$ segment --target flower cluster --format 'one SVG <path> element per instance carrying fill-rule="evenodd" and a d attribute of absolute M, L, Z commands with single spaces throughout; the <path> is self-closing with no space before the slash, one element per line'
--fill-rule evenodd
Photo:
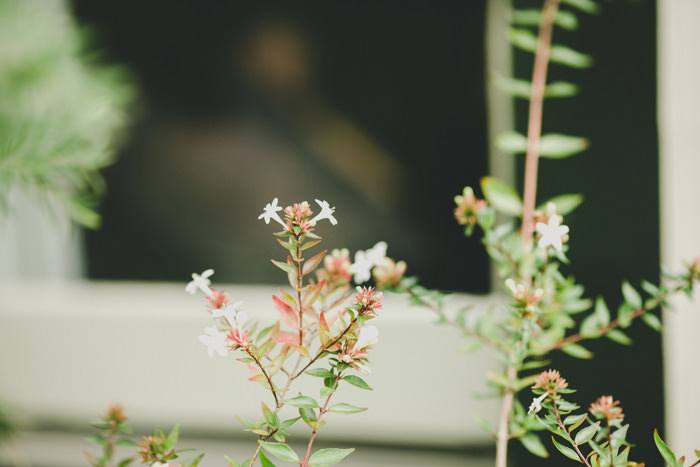
<path fill-rule="evenodd" d="M 621 421 L 624 419 L 624 414 L 622 409 L 620 406 L 620 401 L 614 399 L 611 395 L 601 396 L 589 406 L 589 412 L 598 419 L 604 419 L 608 422 Z"/>
<path fill-rule="evenodd" d="M 458 224 L 465 226 L 467 228 L 472 228 L 477 223 L 478 215 L 487 205 L 486 200 L 477 198 L 474 194 L 472 187 L 465 187 L 461 195 L 457 195 L 453 198 L 456 205 L 454 212 L 454 216 Z"/>

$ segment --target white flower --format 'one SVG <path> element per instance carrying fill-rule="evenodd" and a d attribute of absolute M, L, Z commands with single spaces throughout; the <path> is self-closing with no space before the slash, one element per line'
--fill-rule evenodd
<path fill-rule="evenodd" d="M 155 463 L 151 464 L 151 467 L 169 467 L 170 465 L 169 463 L 153 462 Z"/>
<path fill-rule="evenodd" d="M 197 290 L 201 290 L 206 296 L 210 296 L 212 292 L 209 286 L 211 285 L 211 280 L 209 279 L 214 273 L 214 269 L 208 269 L 200 274 L 192 273 L 192 280 L 186 286 L 185 290 L 190 294 L 195 294 Z"/>
<path fill-rule="evenodd" d="M 243 302 L 238 302 L 227 305 L 222 308 L 212 310 L 212 316 L 215 318 L 225 317 L 232 328 L 240 329 L 248 318 L 248 315 L 240 309 Z"/>
<path fill-rule="evenodd" d="M 533 399 L 533 400 L 528 410 L 528 414 L 535 414 L 539 413 L 542 409 L 542 404 L 541 406 L 542 401 L 546 398 L 547 394 L 546 391 L 545 393 L 538 397 Z"/>
<path fill-rule="evenodd" d="M 226 334 L 220 331 L 215 326 L 205 327 L 204 334 L 199 336 L 199 341 L 206 346 L 210 357 L 213 357 L 214 353 L 217 353 L 221 356 L 225 356 L 228 352 L 226 344 Z"/>
<path fill-rule="evenodd" d="M 564 242 L 569 231 L 569 227 L 565 225 L 561 225 L 561 217 L 555 215 L 550 217 L 547 224 L 541 223 L 536 223 L 536 231 L 540 234 L 540 238 L 538 242 L 538 247 L 542 248 L 546 248 L 551 245 L 556 251 L 561 251 L 563 243 Z"/>
<path fill-rule="evenodd" d="M 377 344 L 379 331 L 377 327 L 372 325 L 366 325 L 361 328 L 358 334 L 358 338 L 354 346 L 354 348 L 358 350 L 362 349 L 366 347 L 373 346 Z"/>
<path fill-rule="evenodd" d="M 334 226 L 338 223 L 336 219 L 333 215 L 335 211 L 335 207 L 331 207 L 327 201 L 315 199 L 315 201 L 319 206 L 322 211 L 310 220 L 311 225 L 316 225 L 317 222 L 324 219 L 328 219 L 330 223 Z"/>
<path fill-rule="evenodd" d="M 258 216 L 258 220 L 263 219 L 267 225 L 269 224 L 271 219 L 276 221 L 284 227 L 286 227 L 286 225 L 277 212 L 282 211 L 282 207 L 278 206 L 278 198 L 274 198 L 272 202 L 266 204 L 262 213 Z"/>
<path fill-rule="evenodd" d="M 360 284 L 368 281 L 371 277 L 371 272 L 374 267 L 381 265 L 386 257 L 386 252 L 388 247 L 387 243 L 382 241 L 377 243 L 371 248 L 365 251 L 361 250 L 357 251 L 355 255 L 355 261 L 350 267 L 350 272 L 354 275 L 355 283 Z"/>

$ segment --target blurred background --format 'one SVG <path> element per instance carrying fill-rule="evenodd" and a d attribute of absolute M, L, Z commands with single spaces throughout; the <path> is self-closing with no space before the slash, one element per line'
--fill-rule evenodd
<path fill-rule="evenodd" d="M 247 452 L 250 445 L 233 416 L 248 411 L 261 394 L 240 383 L 243 372 L 223 362 L 209 360 L 195 339 L 203 318 L 181 290 L 191 271 L 209 267 L 252 307 L 267 308 L 270 286 L 281 281 L 266 259 L 278 254 L 276 244 L 255 219 L 264 203 L 277 196 L 283 204 L 316 197 L 332 201 L 342 228 L 322 232 L 329 244 L 363 250 L 383 238 L 391 256 L 407 259 L 409 270 L 429 286 L 461 293 L 455 301 L 497 303 L 497 288 L 478 239 L 466 239 L 452 220 L 453 196 L 489 171 L 518 184 L 521 161 L 496 150 L 491 143 L 495 131 L 526 127 L 526 104 L 499 93 L 491 83 L 496 75 L 528 77 L 533 56 L 512 51 L 507 41 L 508 0 L 422 1 L 193 2 L 56 0 L 48 14 L 26 15 L 3 47 L 15 53 L 29 34 L 77 25 L 93 64 L 120 67 L 133 91 L 127 124 L 110 150 L 115 160 L 101 171 L 106 188 L 99 207 L 101 228 L 83 231 L 44 210 L 30 193 L 11 191 L 0 231 L 0 405 L 21 431 L 0 449 L 0 465 L 79 466 L 88 422 L 112 399 L 124 402 L 138 430 L 182 422 L 184 436 L 208 452 L 206 465 L 222 465 L 220 453 Z M 672 266 L 697 252 L 698 209 L 688 201 L 699 195 L 693 141 L 700 124 L 692 112 L 700 98 L 689 78 L 700 71 L 693 21 L 700 20 L 700 9 L 694 0 L 613 0 L 601 2 L 601 15 L 581 15 L 577 32 L 557 31 L 556 39 L 594 56 L 595 66 L 582 72 L 552 65 L 551 78 L 579 83 L 582 93 L 573 99 L 547 101 L 543 128 L 588 137 L 592 147 L 580 157 L 541 164 L 540 197 L 581 191 L 587 200 L 566 222 L 573 228 L 570 272 L 587 286 L 587 292 L 618 303 L 620 280 L 659 280 L 659 263 Z M 492 443 L 475 420 L 494 418 L 495 401 L 471 397 L 484 395 L 483 374 L 495 363 L 489 354 L 464 355 L 450 330 L 430 326 L 430 317 L 397 301 L 388 304 L 372 378 L 374 393 L 358 395 L 371 410 L 330 428 L 326 440 L 364 447 L 351 465 L 491 465 Z M 594 400 L 602 389 L 623 401 L 638 458 L 657 459 L 650 436 L 654 428 L 666 429 L 678 449 L 689 449 L 694 431 L 688 419 L 700 415 L 696 399 L 684 391 L 698 351 L 689 335 L 700 324 L 684 311 L 668 320 L 665 345 L 660 335 L 642 326 L 632 327 L 633 348 L 599 341 L 591 347 L 599 358 L 581 362 L 557 355 L 553 362 L 579 390 L 580 401 Z M 514 447 L 512 466 L 561 465 L 558 457 L 548 463 Z M 405 350 L 418 338 L 429 339 L 428 351 Z M 404 361 L 426 369 L 420 378 L 407 375 Z M 514 0 L 515 7 L 540 7 L 539 1 Z M 66 102 L 67 113 L 81 113 L 79 104 Z"/>

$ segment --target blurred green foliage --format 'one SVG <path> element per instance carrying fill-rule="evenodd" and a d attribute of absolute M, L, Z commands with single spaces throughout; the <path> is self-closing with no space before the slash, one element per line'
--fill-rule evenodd
<path fill-rule="evenodd" d="M 64 2 L 60 0 L 0 0 L 0 203 L 5 212 L 10 207 L 9 194 L 16 186 L 26 190 L 46 204 L 62 206 L 77 223 L 95 229 L 101 220 L 94 209 L 97 197 L 103 188 L 99 170 L 112 162 L 119 130 L 124 129 L 127 119 L 127 108 L 134 94 L 126 74 L 121 68 L 99 64 L 97 55 L 88 47 L 90 36 L 77 27 L 70 15 Z"/>

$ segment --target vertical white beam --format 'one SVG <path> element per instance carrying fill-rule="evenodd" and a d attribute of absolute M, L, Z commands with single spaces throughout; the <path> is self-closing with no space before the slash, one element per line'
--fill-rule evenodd
<path fill-rule="evenodd" d="M 660 137 L 661 205 L 661 222 L 662 260 L 665 267 L 681 268 L 684 261 L 700 255 L 700 135 L 700 88 L 697 81 L 700 75 L 700 0 L 659 0 L 658 5 L 658 108 Z M 674 451 L 692 456 L 693 449 L 700 448 L 697 423 L 700 412 L 700 400 L 698 389 L 700 385 L 700 308 L 698 301 L 700 294 L 696 294 L 696 300 L 693 304 L 683 297 L 675 301 L 673 310 L 665 310 L 664 353 L 666 388 L 667 435 Z"/>
<path fill-rule="evenodd" d="M 488 165 L 490 174 L 514 186 L 515 180 L 515 157 L 497 149 L 494 144 L 496 137 L 503 132 L 513 130 L 515 125 L 513 98 L 495 85 L 495 78 L 499 76 L 512 77 L 512 48 L 508 39 L 509 21 L 511 9 L 511 0 L 486 0 L 485 71 L 488 139 L 489 143 Z M 491 279 L 492 289 L 497 289 L 497 279 L 496 268 L 492 267 Z"/>

